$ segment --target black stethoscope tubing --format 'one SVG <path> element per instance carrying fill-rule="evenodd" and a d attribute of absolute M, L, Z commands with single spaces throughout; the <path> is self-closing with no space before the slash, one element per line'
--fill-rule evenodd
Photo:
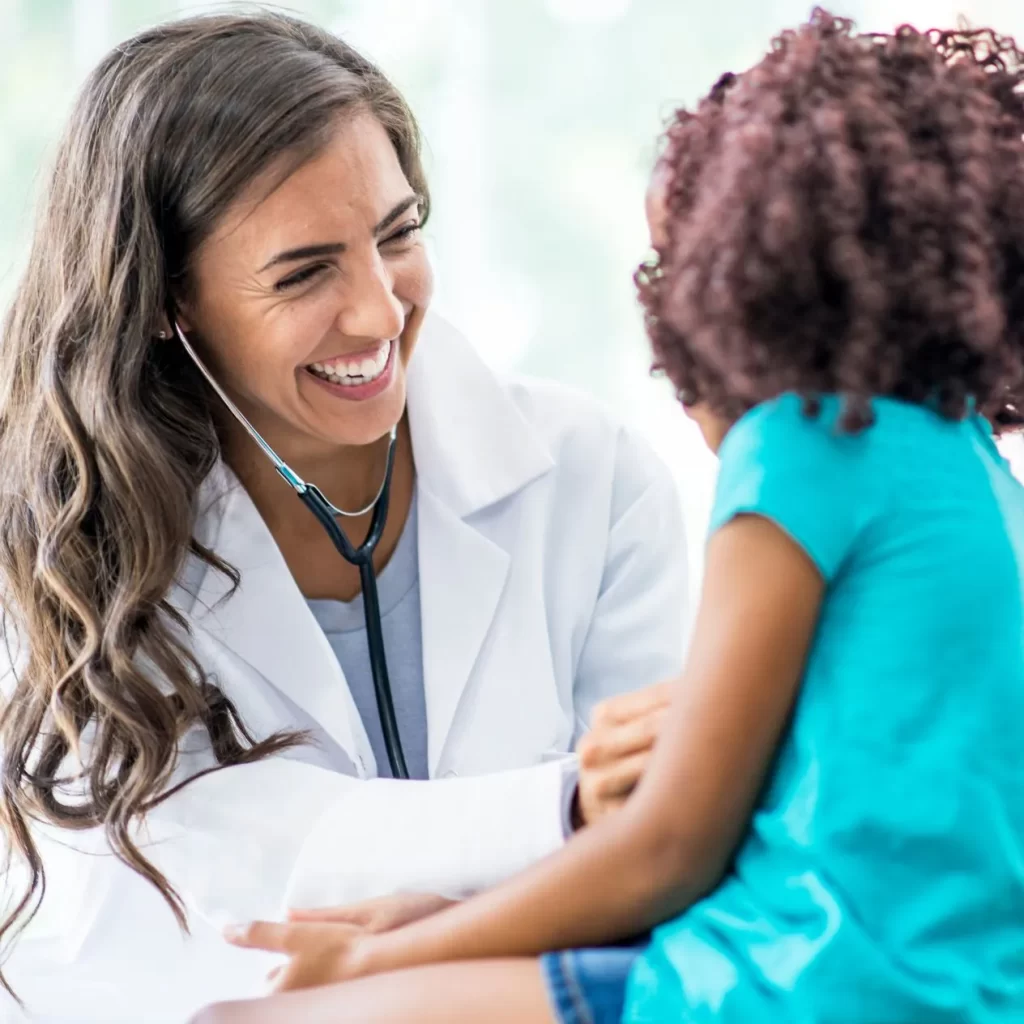
<path fill-rule="evenodd" d="M 373 555 L 383 533 L 387 517 L 398 429 L 392 428 L 387 454 L 384 478 L 378 496 L 364 512 L 373 509 L 370 527 L 359 547 L 353 545 L 337 521 L 339 516 L 351 516 L 363 513 L 347 513 L 335 507 L 316 486 L 305 482 L 284 462 L 256 430 L 215 379 L 188 341 L 173 316 L 173 329 L 187 354 L 229 410 L 273 463 L 279 473 L 319 522 L 341 556 L 359 570 L 367 635 L 368 651 L 377 709 L 391 773 L 396 779 L 408 779 L 409 775 L 401 742 L 388 671 Z"/>
<path fill-rule="evenodd" d="M 358 547 L 354 547 L 337 522 L 333 507 L 314 485 L 307 485 L 304 491 L 298 492 L 301 500 L 317 519 L 341 555 L 359 569 L 367 635 L 368 651 L 377 707 L 385 746 L 393 778 L 408 779 L 409 775 L 400 738 L 387 665 L 376 577 L 372 559 L 386 522 L 395 449 L 393 441 L 388 450 L 384 484 L 377 499 L 367 536 Z"/>

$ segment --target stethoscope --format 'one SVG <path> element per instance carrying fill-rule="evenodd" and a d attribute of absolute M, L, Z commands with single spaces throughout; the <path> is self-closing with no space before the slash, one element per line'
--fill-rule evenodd
<path fill-rule="evenodd" d="M 376 578 L 372 557 L 386 524 L 397 437 L 397 425 L 391 429 L 384 476 L 377 494 L 369 504 L 357 511 L 345 511 L 334 506 L 315 485 L 306 483 L 285 463 L 252 425 L 218 383 L 185 336 L 176 320 L 172 318 L 174 332 L 192 361 L 231 413 L 274 465 L 276 470 L 318 520 L 340 554 L 359 570 L 362 593 L 370 663 L 377 707 L 392 776 L 401 780 L 409 777 L 399 734 L 386 660 Z M 361 516 L 372 510 L 373 514 L 367 535 L 358 547 L 354 547 L 337 522 L 339 517 L 352 518 Z"/>

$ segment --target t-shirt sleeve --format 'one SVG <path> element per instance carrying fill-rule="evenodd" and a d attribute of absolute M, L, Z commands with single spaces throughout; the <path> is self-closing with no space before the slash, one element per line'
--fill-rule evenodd
<path fill-rule="evenodd" d="M 813 561 L 826 581 L 834 577 L 855 544 L 871 507 L 874 473 L 870 472 L 874 449 L 873 427 L 853 436 L 837 429 L 838 400 L 826 399 L 819 416 L 806 416 L 800 397 L 788 395 L 756 407 L 732 427 L 720 448 L 720 470 L 710 524 L 709 536 L 740 514 L 755 514 L 770 520 L 791 537 Z"/>

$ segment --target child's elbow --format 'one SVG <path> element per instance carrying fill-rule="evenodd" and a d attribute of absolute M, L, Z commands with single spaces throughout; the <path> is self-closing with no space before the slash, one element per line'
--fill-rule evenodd
<path fill-rule="evenodd" d="M 732 844 L 723 841 L 722 837 L 708 834 L 678 821 L 665 820 L 665 816 L 659 816 L 659 820 L 650 821 L 639 828 L 637 864 L 643 864 L 643 871 L 655 893 L 662 895 L 673 894 L 673 901 L 688 905 L 710 892 L 718 885 L 726 871 L 732 851 Z"/>

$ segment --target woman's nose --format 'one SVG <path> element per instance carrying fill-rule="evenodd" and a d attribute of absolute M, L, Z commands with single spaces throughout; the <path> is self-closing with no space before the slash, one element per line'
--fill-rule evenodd
<path fill-rule="evenodd" d="M 346 291 L 346 300 L 338 316 L 339 330 L 347 336 L 378 340 L 390 340 L 398 337 L 404 326 L 405 315 L 402 302 L 395 294 L 393 276 L 378 253 L 363 267 Z"/>

